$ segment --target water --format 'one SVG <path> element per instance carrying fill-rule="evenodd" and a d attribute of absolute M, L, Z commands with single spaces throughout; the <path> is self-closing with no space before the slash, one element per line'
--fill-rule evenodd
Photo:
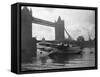
<path fill-rule="evenodd" d="M 95 66 L 95 49 L 93 48 L 85 48 L 83 49 L 81 54 L 64 54 L 60 55 L 62 54 L 58 55 L 54 55 L 48 56 L 48 53 L 47 52 L 43 52 L 41 55 L 40 52 L 42 51 L 38 50 L 37 51 L 37 56 L 36 60 L 35 61 L 34 59 L 32 64 L 23 64 L 22 67 L 26 68 L 23 70 L 38 70 L 49 69 L 53 69 L 66 68 L 70 68 L 85 67 L 91 67 Z"/>

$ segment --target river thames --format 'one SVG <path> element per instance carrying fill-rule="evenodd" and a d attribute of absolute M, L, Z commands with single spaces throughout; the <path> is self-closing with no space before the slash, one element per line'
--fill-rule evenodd
<path fill-rule="evenodd" d="M 43 55 L 41 56 L 37 50 L 37 57 L 34 61 L 33 59 L 33 63 L 29 64 L 22 64 L 22 69 L 23 71 L 28 70 L 37 70 L 52 69 L 66 68 L 70 68 L 85 67 L 91 67 L 95 66 L 95 49 L 93 48 L 85 48 L 83 49 L 81 54 L 66 54 L 58 55 L 50 56 L 46 56 L 47 53 L 43 53 L 45 54 L 45 56 Z"/>

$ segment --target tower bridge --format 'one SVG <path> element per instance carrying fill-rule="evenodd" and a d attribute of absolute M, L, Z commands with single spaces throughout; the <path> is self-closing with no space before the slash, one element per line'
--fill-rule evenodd
<path fill-rule="evenodd" d="M 56 21 L 54 22 L 52 22 L 41 19 L 33 17 L 32 18 L 32 23 L 38 24 L 50 27 L 54 27 L 55 29 L 55 41 L 63 41 L 65 39 L 64 34 L 64 22 L 65 21 L 61 20 L 60 15 L 56 23 Z"/>
<path fill-rule="evenodd" d="M 25 62 L 30 62 L 31 61 L 31 57 L 34 56 L 36 56 L 36 40 L 34 39 L 33 41 L 32 34 L 32 23 L 38 24 L 46 26 L 53 27 L 55 28 L 55 41 L 61 41 L 65 40 L 64 31 L 64 21 L 60 19 L 62 18 L 59 16 L 57 21 L 53 22 L 52 22 L 45 20 L 37 18 L 33 16 L 32 15 L 32 10 L 30 10 L 26 7 L 22 7 L 24 8 L 21 10 L 21 42 L 22 46 L 21 44 L 22 48 L 22 61 Z M 34 54 L 33 52 L 34 50 Z"/>

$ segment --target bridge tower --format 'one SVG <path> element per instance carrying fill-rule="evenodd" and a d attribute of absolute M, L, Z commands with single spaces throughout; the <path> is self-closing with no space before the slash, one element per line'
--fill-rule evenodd
<path fill-rule="evenodd" d="M 60 19 L 62 18 L 59 16 L 57 22 L 55 22 L 55 40 L 57 41 L 61 41 L 65 40 L 64 31 L 64 21 Z"/>
<path fill-rule="evenodd" d="M 32 37 L 32 10 L 28 10 L 28 8 L 27 7 L 23 7 L 23 9 L 21 11 L 21 48 L 22 46 L 21 50 L 22 48 L 21 53 L 22 53 L 21 56 L 22 63 L 28 63 L 32 62 L 32 57 L 36 55 L 36 39 L 33 40 Z"/>

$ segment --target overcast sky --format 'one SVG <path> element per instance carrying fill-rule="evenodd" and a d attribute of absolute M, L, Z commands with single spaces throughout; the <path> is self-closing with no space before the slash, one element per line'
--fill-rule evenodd
<path fill-rule="evenodd" d="M 35 7 L 29 7 L 29 9 L 32 8 L 32 15 L 35 17 L 45 20 L 53 22 L 57 21 L 58 17 L 60 16 L 62 20 L 64 20 L 65 27 L 71 36 L 71 37 L 75 39 L 79 36 L 81 35 L 84 36 L 85 40 L 88 40 L 89 37 L 87 36 L 90 35 L 93 40 L 95 36 L 95 11 L 91 10 L 85 10 L 69 9 L 65 9 L 51 8 Z M 33 22 L 32 27 L 32 37 L 36 37 L 39 40 L 41 40 L 44 36 L 46 40 L 54 40 L 55 38 L 55 32 L 54 28 L 51 27 L 47 27 L 43 25 L 35 24 Z M 65 34 L 66 39 L 68 37 L 66 33 Z"/>

